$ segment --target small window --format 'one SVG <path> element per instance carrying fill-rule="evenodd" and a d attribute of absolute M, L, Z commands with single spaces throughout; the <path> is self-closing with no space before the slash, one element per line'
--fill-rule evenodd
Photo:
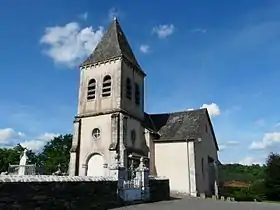
<path fill-rule="evenodd" d="M 140 103 L 140 89 L 139 85 L 135 83 L 135 102 L 138 106 Z"/>
<path fill-rule="evenodd" d="M 90 79 L 88 83 L 87 96 L 87 100 L 91 100 L 95 99 L 96 87 L 96 83 L 95 79 Z"/>
<path fill-rule="evenodd" d="M 111 95 L 111 77 L 108 75 L 106 75 L 103 80 L 102 96 L 103 97 L 107 97 Z"/>
<path fill-rule="evenodd" d="M 131 81 L 128 77 L 126 80 L 126 97 L 131 100 L 132 98 L 132 86 Z"/>
<path fill-rule="evenodd" d="M 100 138 L 100 130 L 98 128 L 94 128 L 92 132 L 92 135 L 93 139 L 97 139 Z"/>
<path fill-rule="evenodd" d="M 131 132 L 131 137 L 132 145 L 134 146 L 136 139 L 136 132 L 137 131 L 133 130 Z"/>
<path fill-rule="evenodd" d="M 205 125 L 205 132 L 208 133 L 208 127 L 209 126 Z"/>

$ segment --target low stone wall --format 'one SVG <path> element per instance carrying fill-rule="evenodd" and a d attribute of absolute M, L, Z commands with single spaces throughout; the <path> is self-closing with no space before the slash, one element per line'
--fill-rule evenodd
<path fill-rule="evenodd" d="M 91 177 L 46 176 L 0 176 L 0 209 L 18 209 L 29 210 L 34 209 L 38 210 L 63 209 L 102 209 L 102 210 L 118 206 L 119 204 L 117 194 L 117 181 L 113 179 L 107 178 L 98 179 Z"/>
<path fill-rule="evenodd" d="M 99 178 L 92 177 L 66 176 L 18 176 L 0 175 L 0 209 L 14 209 L 29 210 L 34 209 L 38 210 L 63 209 L 87 209 L 102 210 L 116 207 L 121 205 L 121 202 L 117 194 L 117 181 L 112 178 L 107 178 L 103 177 Z M 165 178 L 153 177 L 149 179 L 150 195 L 150 201 L 153 202 L 167 200 L 170 198 L 169 180 Z"/>
<path fill-rule="evenodd" d="M 150 177 L 149 181 L 150 193 L 150 201 L 154 202 L 158 201 L 169 200 L 170 198 L 170 192 L 169 179 L 165 178 L 155 177 Z"/>

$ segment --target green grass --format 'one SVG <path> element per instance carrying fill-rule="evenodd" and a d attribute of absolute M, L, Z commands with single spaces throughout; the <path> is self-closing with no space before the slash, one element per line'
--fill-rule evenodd
<path fill-rule="evenodd" d="M 280 201 L 262 201 L 264 202 L 271 203 L 280 204 Z"/>

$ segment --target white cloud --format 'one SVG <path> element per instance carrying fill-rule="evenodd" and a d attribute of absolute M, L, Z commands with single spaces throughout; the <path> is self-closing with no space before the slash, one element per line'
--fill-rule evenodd
<path fill-rule="evenodd" d="M 64 65 L 68 67 L 73 67 L 79 64 L 84 59 L 92 53 L 94 49 L 103 36 L 104 31 L 103 27 L 99 27 L 96 31 L 91 27 L 81 28 L 77 22 L 71 22 L 63 26 L 59 26 L 49 27 L 45 29 L 45 33 L 40 41 L 41 44 L 45 44 L 47 47 L 43 52 L 55 61 L 53 62 Z"/>
<path fill-rule="evenodd" d="M 208 112 L 211 117 L 214 116 L 212 117 L 220 115 L 221 113 L 220 109 L 218 105 L 214 103 L 210 103 L 212 104 L 204 104 L 200 107 L 203 108 L 207 108 Z"/>
<path fill-rule="evenodd" d="M 84 13 L 79 15 L 79 19 L 80 18 L 84 20 L 87 20 L 88 18 L 88 12 L 86 12 Z"/>
<path fill-rule="evenodd" d="M 25 137 L 25 134 L 21 132 L 16 132 L 14 129 L 10 128 L 3 128 L 5 129 L 0 129 L 0 144 L 7 144 L 11 143 L 12 140 L 20 138 Z"/>
<path fill-rule="evenodd" d="M 225 144 L 232 145 L 236 145 L 240 143 L 237 141 L 227 141 L 227 143 Z"/>
<path fill-rule="evenodd" d="M 217 116 L 221 114 L 221 111 L 218 105 L 214 103 L 210 103 L 212 104 L 204 104 L 199 108 L 206 108 L 210 116 L 210 117 L 215 116 Z M 191 111 L 195 109 L 193 108 L 188 108 L 187 111 Z"/>
<path fill-rule="evenodd" d="M 120 14 L 120 12 L 117 8 L 113 7 L 114 8 L 110 8 L 108 12 L 108 17 L 109 21 L 113 20 L 114 17 L 118 17 Z"/>
<path fill-rule="evenodd" d="M 276 124 L 275 127 L 280 128 L 280 122 Z"/>
<path fill-rule="evenodd" d="M 227 149 L 227 145 L 226 145 L 222 144 L 224 145 L 219 145 L 219 150 L 222 151 L 226 149 Z"/>
<path fill-rule="evenodd" d="M 150 46 L 145 44 L 142 44 L 140 47 L 140 51 L 145 54 L 150 52 Z"/>
<path fill-rule="evenodd" d="M 264 119 L 259 119 L 255 121 L 255 124 L 259 126 L 264 126 L 265 124 L 265 123 Z"/>
<path fill-rule="evenodd" d="M 156 26 L 152 29 L 152 33 L 158 34 L 157 35 L 160 39 L 165 38 L 173 34 L 175 29 L 174 25 L 172 24 L 168 25 L 167 24 L 163 25 Z"/>
<path fill-rule="evenodd" d="M 237 141 L 228 141 L 220 145 L 219 146 L 219 150 L 222 151 L 223 151 L 229 148 L 230 147 L 237 145 L 239 142 Z"/>
<path fill-rule="evenodd" d="M 59 134 L 51 133 L 47 133 L 47 132 L 39 136 L 33 140 L 31 140 L 25 141 L 20 143 L 22 146 L 28 148 L 26 149 L 30 149 L 34 152 L 37 152 L 41 150 L 47 142 L 53 139 L 54 137 L 59 136 Z"/>
<path fill-rule="evenodd" d="M 48 141 L 54 138 L 55 137 L 59 136 L 61 134 L 55 133 L 51 133 L 45 132 L 45 133 L 39 136 L 38 139 Z"/>
<path fill-rule="evenodd" d="M 249 148 L 253 150 L 271 150 L 277 146 L 280 146 L 280 132 L 274 132 L 270 133 L 266 133 L 261 141 L 253 141 Z"/>
<path fill-rule="evenodd" d="M 195 28 L 190 31 L 193 33 L 205 33 L 208 31 L 206 29 L 202 28 Z"/>
<path fill-rule="evenodd" d="M 260 164 L 261 166 L 261 163 L 254 158 L 252 157 L 246 157 L 244 158 L 239 161 L 239 164 L 245 165 Z"/>
<path fill-rule="evenodd" d="M 22 147 L 32 150 L 33 152 L 37 152 L 41 150 L 44 146 L 46 143 L 45 141 L 37 140 L 28 140 L 30 141 L 25 141 L 20 143 Z"/>

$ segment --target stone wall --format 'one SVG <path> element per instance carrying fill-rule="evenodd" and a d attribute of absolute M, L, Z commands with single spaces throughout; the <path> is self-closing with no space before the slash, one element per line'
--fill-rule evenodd
<path fill-rule="evenodd" d="M 150 177 L 149 183 L 150 191 L 150 201 L 154 202 L 158 201 L 169 200 L 170 198 L 170 192 L 169 179 L 165 178 L 155 177 Z"/>
<path fill-rule="evenodd" d="M 34 209 L 38 210 L 63 209 L 106 209 L 118 206 L 117 189 L 117 181 L 110 179 L 95 179 L 91 177 L 74 177 L 52 176 L 0 176 L 0 209 L 18 209 L 29 210 Z"/>
<path fill-rule="evenodd" d="M 117 195 L 117 181 L 110 178 L 102 178 L 70 176 L 18 176 L 0 175 L 0 209 L 14 209 L 29 210 L 34 209 L 38 210 L 63 209 L 87 209 L 102 210 L 120 206 L 121 203 Z M 149 182 L 150 190 L 150 201 L 154 202 L 157 201 L 168 200 L 170 197 L 169 180 L 164 178 L 150 178 Z"/>

